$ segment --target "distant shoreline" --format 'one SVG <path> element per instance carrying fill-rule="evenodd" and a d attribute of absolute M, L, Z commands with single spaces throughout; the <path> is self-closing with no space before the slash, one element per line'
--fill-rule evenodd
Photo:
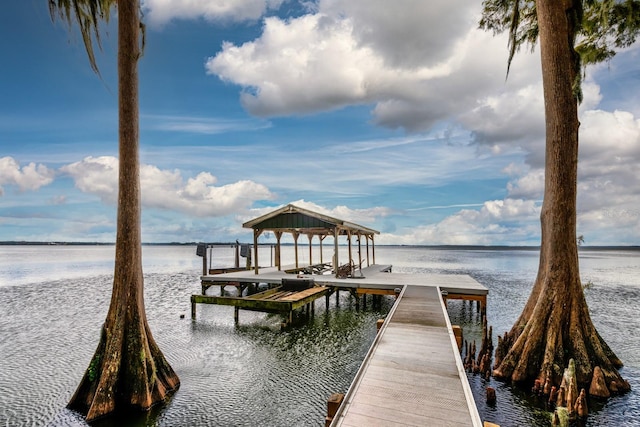
<path fill-rule="evenodd" d="M 538 246 L 519 246 L 497 245 L 489 245 L 485 246 L 479 245 L 393 245 L 375 244 L 379 247 L 394 247 L 421 248 L 445 250 L 506 250 L 529 251 L 536 251 L 541 248 Z M 55 242 L 33 241 L 0 241 L 0 246 L 114 246 L 116 243 L 94 242 Z M 640 246 L 636 245 L 622 246 L 589 246 L 581 245 L 578 250 L 617 250 L 640 251 Z M 202 242 L 165 242 L 163 243 L 143 243 L 143 246 L 194 246 Z M 217 246 L 224 246 L 233 245 L 237 242 L 209 242 L 208 245 Z M 293 243 L 282 243 L 282 246 L 293 246 Z M 260 245 L 271 245 L 276 243 L 260 243 Z M 250 244 L 246 242 L 239 242 L 242 244 Z"/>

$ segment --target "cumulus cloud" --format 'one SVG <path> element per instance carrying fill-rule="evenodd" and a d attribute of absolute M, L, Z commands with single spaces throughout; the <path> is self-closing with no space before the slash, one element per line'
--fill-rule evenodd
<path fill-rule="evenodd" d="M 637 239 L 640 234 L 640 210 L 637 205 L 640 198 L 640 120 L 628 112 L 618 111 L 586 110 L 581 116 L 580 141 L 580 154 L 578 166 L 578 234 L 583 234 L 588 244 L 637 244 Z M 539 234 L 539 206 L 544 190 L 544 165 L 536 161 L 523 164 L 510 164 L 503 172 L 513 178 L 507 185 L 508 196 L 504 200 L 486 202 L 480 210 L 462 210 L 434 224 L 418 228 L 413 236 L 395 236 L 409 244 L 412 239 L 431 244 L 489 244 L 499 242 L 505 244 L 520 244 L 523 239 L 535 239 Z M 383 238 L 390 241 L 390 235 Z"/>
<path fill-rule="evenodd" d="M 436 223 L 412 228 L 409 234 L 398 235 L 382 234 L 379 243 L 441 245 L 480 245 L 503 244 L 519 245 L 535 236 L 539 233 L 538 220 L 540 212 L 540 204 L 530 200 L 508 198 L 503 200 L 494 200 L 485 202 L 479 210 L 464 209 Z"/>
<path fill-rule="evenodd" d="M 153 25 L 161 25 L 175 19 L 187 19 L 202 18 L 214 21 L 224 20 L 241 21 L 258 19 L 268 11 L 279 8 L 284 0 L 162 0 L 143 0 L 142 6 L 148 20 Z"/>
<path fill-rule="evenodd" d="M 581 125 L 581 148 L 579 158 L 578 190 L 579 228 L 584 231 L 585 238 L 593 240 L 603 237 L 614 229 L 618 230 L 617 241 L 627 241 L 635 235 L 636 243 L 640 230 L 640 211 L 638 203 L 640 199 L 640 120 L 628 112 L 619 111 L 609 112 L 598 110 L 591 110 L 583 114 Z M 590 237 L 590 230 L 601 230 L 592 232 Z"/>
<path fill-rule="evenodd" d="M 266 186 L 248 180 L 222 185 L 217 185 L 217 178 L 207 172 L 201 172 L 196 176 L 185 180 L 179 170 L 162 170 L 155 166 L 142 164 L 140 172 L 140 176 L 143 206 L 153 208 L 176 211 L 199 217 L 212 216 L 222 216 L 248 209 L 257 200 L 268 200 L 274 198 Z M 81 191 L 97 195 L 106 203 L 115 204 L 117 200 L 118 161 L 115 157 L 104 156 L 102 157 L 87 157 L 81 161 L 61 167 L 61 171 L 69 175 L 75 180 L 75 184 Z"/>
<path fill-rule="evenodd" d="M 384 207 L 376 207 L 360 209 L 352 209 L 344 205 L 339 205 L 330 209 L 302 199 L 291 203 L 302 208 L 306 209 L 347 221 L 354 222 L 365 226 L 372 223 L 378 219 L 386 217 L 391 213 L 391 209 Z"/>
<path fill-rule="evenodd" d="M 4 194 L 3 186 L 8 185 L 16 185 L 21 191 L 36 190 L 43 186 L 49 185 L 53 180 L 55 175 L 54 171 L 41 164 L 36 164 L 32 162 L 25 166 L 21 166 L 13 157 L 2 157 L 0 160 L 0 197 Z"/>
<path fill-rule="evenodd" d="M 504 90 L 504 72 L 506 68 L 506 40 L 477 29 L 479 4 L 474 7 L 461 0 L 428 2 L 405 0 L 390 9 L 387 2 L 379 0 L 363 3 L 344 0 L 319 1 L 315 12 L 287 20 L 276 17 L 265 18 L 262 36 L 240 45 L 225 42 L 220 53 L 206 61 L 206 71 L 222 79 L 242 86 L 241 102 L 248 111 L 259 116 L 298 114 L 333 109 L 355 104 L 375 104 L 372 113 L 377 124 L 393 128 L 400 127 L 413 131 L 427 129 L 440 120 L 468 113 L 478 106 L 486 95 Z M 539 74 L 539 65 L 530 68 L 531 59 L 517 59 L 514 65 L 513 87 L 530 84 L 530 76 Z M 457 9 L 456 14 L 433 11 Z"/>

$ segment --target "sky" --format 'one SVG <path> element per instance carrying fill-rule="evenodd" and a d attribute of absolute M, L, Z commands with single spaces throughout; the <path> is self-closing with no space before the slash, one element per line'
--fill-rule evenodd
<path fill-rule="evenodd" d="M 507 38 L 477 29 L 482 3 L 464 0 L 314 0 L 142 0 L 147 43 L 139 64 L 142 233 L 143 242 L 251 242 L 253 234 L 241 224 L 289 203 L 379 230 L 376 244 L 439 245 L 539 245 L 540 215 L 544 184 L 544 118 L 539 49 L 519 51 L 507 76 Z M 118 156 L 117 79 L 116 70 L 117 12 L 101 29 L 101 48 L 97 53 L 100 77 L 91 70 L 78 30 L 50 17 L 46 0 L 8 1 L 0 17 L 0 241 L 115 242 Z M 581 112 L 577 232 L 588 245 L 640 245 L 640 41 L 607 62 L 586 70 Z"/>

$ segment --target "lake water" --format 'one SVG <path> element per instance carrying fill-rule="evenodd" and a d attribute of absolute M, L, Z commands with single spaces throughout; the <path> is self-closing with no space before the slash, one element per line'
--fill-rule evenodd
<path fill-rule="evenodd" d="M 164 426 L 324 426 L 326 402 L 331 393 L 347 389 L 375 335 L 375 321 L 387 313 L 394 301 L 387 297 L 381 308 L 356 311 L 354 301 L 343 292 L 338 305 L 334 296 L 327 312 L 323 300 L 317 301 L 315 317 L 306 324 L 281 333 L 279 316 L 241 310 L 239 328 L 234 326 L 232 307 L 199 305 L 195 323 L 190 320 L 190 295 L 200 292 L 201 259 L 195 256 L 195 246 L 144 246 L 143 255 L 147 317 L 156 340 L 181 380 L 181 387 L 168 403 L 132 420 L 108 420 L 97 425 Z M 108 307 L 112 282 L 114 250 L 112 246 L 0 246 L 0 426 L 86 426 L 82 417 L 64 408 L 93 356 Z M 581 271 L 583 282 L 592 284 L 585 292 L 596 328 L 626 365 L 620 373 L 631 383 L 632 391 L 602 404 L 592 403 L 588 426 L 640 426 L 640 284 L 640 252 L 581 250 Z M 376 262 L 393 265 L 393 271 L 411 273 L 467 273 L 490 289 L 487 315 L 495 336 L 509 330 L 524 305 L 537 271 L 538 252 L 525 250 L 465 250 L 404 247 L 376 247 Z M 548 426 L 548 414 L 536 408 L 527 394 L 501 383 L 469 375 L 482 419 L 504 426 Z M 449 308 L 452 323 L 462 324 L 467 340 L 479 336 L 478 313 L 467 303 L 452 301 Z M 233 265 L 233 249 L 221 246 L 212 250 L 213 267 Z M 494 408 L 484 404 L 484 390 L 489 384 L 497 389 L 498 403 Z M 260 265 L 269 265 L 269 249 L 261 249 Z M 292 262 L 292 247 L 284 247 L 283 262 Z"/>

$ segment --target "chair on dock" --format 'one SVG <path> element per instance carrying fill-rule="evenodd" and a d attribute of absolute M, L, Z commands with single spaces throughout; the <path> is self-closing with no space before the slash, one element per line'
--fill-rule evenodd
<path fill-rule="evenodd" d="M 353 263 L 348 263 L 342 265 L 338 267 L 337 272 L 337 277 L 340 278 L 346 278 L 353 277 L 353 275 L 355 267 Z"/>

